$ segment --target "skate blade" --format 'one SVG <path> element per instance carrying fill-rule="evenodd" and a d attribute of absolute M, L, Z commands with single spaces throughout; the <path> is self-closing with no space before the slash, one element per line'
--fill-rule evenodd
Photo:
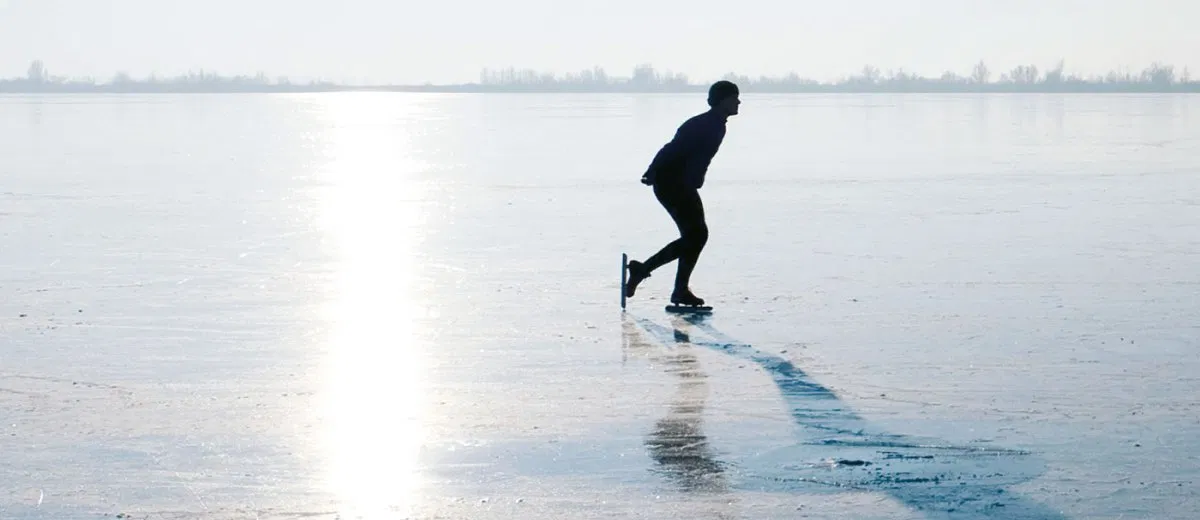
<path fill-rule="evenodd" d="M 710 306 L 679 305 L 673 304 L 665 306 L 665 310 L 668 312 L 683 314 L 706 313 L 711 313 L 714 307 Z"/>
<path fill-rule="evenodd" d="M 626 310 L 626 289 L 628 278 L 627 279 L 628 257 L 626 253 L 622 253 L 621 266 L 620 300 L 620 305 L 622 310 Z"/>

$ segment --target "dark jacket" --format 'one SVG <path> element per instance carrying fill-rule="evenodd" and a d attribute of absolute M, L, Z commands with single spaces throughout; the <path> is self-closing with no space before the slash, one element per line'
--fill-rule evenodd
<path fill-rule="evenodd" d="M 678 128 L 674 138 L 663 146 L 655 156 L 643 177 L 643 183 L 653 185 L 681 186 L 696 189 L 703 187 L 708 166 L 719 149 L 726 132 L 726 116 L 714 110 L 710 110 L 692 117 L 687 120 Z"/>

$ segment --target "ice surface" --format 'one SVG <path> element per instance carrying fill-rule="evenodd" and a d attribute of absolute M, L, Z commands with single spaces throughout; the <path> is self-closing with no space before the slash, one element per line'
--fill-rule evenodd
<path fill-rule="evenodd" d="M 704 100 L 676 95 L 388 95 L 0 96 L 0 501 L 0 518 L 544 518 L 1200 518 L 1200 357 L 1196 357 L 1200 133 L 1194 97 L 1156 95 L 758 96 L 748 92 L 703 190 L 711 235 L 692 288 L 716 308 L 710 317 L 665 314 L 673 265 L 655 273 L 619 311 L 619 254 L 642 260 L 671 238 L 675 229 L 638 178 L 656 149 Z"/>

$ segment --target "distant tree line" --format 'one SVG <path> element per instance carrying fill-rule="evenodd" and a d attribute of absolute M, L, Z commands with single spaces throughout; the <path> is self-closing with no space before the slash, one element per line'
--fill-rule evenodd
<path fill-rule="evenodd" d="M 860 72 L 837 81 L 823 82 L 802 77 L 794 72 L 780 77 L 763 76 L 755 77 L 729 73 L 720 78 L 738 83 L 744 91 L 779 93 L 794 92 L 1200 92 L 1200 81 L 1193 81 L 1187 67 L 1177 74 L 1174 66 L 1155 63 L 1136 73 L 1128 71 L 1112 71 L 1105 75 L 1085 77 L 1066 73 L 1064 63 L 1061 59 L 1053 68 L 1043 71 L 1036 65 L 1020 65 L 995 77 L 991 69 L 982 61 L 974 65 L 969 76 L 947 71 L 936 77 L 928 77 L 902 70 L 883 72 L 873 66 L 865 66 Z M 504 91 L 695 91 L 707 88 L 707 83 L 692 83 L 685 74 L 672 73 L 660 74 L 651 65 L 639 65 L 630 77 L 611 77 L 601 67 L 560 76 L 525 69 L 483 70 L 479 85 L 485 89 Z"/>
<path fill-rule="evenodd" d="M 707 83 L 691 82 L 686 74 L 659 71 L 650 65 L 638 65 L 628 77 L 611 76 L 602 68 L 596 67 L 562 75 L 515 68 L 483 70 L 477 83 L 442 85 L 341 85 L 327 81 L 291 82 L 286 77 L 270 78 L 264 73 L 228 77 L 203 70 L 169 78 L 149 77 L 136 79 L 125 73 L 119 73 L 103 84 L 92 78 L 72 79 L 51 75 L 43 62 L 34 60 L 23 78 L 0 80 L 0 92 L 138 92 L 301 92 L 358 90 L 448 92 L 692 92 L 707 89 Z M 1044 72 L 1035 65 L 1019 65 L 994 77 L 993 71 L 982 61 L 974 65 L 967 76 L 949 70 L 936 77 L 927 77 L 901 70 L 883 72 L 873 66 L 865 66 L 859 73 L 831 82 L 820 82 L 791 73 L 781 77 L 760 76 L 756 78 L 730 73 L 721 78 L 737 82 L 745 92 L 776 93 L 835 92 L 1200 92 L 1200 81 L 1193 81 L 1187 68 L 1177 73 L 1174 66 L 1154 63 L 1138 72 L 1114 71 L 1105 75 L 1084 77 L 1066 72 L 1062 60 Z"/>
<path fill-rule="evenodd" d="M 229 77 L 202 70 L 172 77 L 159 77 L 153 74 L 143 79 L 136 79 L 124 72 L 117 72 L 107 83 L 102 83 L 91 77 L 73 78 L 51 75 L 43 61 L 35 60 L 29 66 L 25 78 L 0 79 L 0 92 L 17 93 L 37 93 L 130 92 L 148 93 L 159 92 L 167 93 L 180 92 L 271 92 L 336 90 L 338 85 L 325 81 L 312 81 L 304 83 L 293 83 L 285 77 L 271 79 L 261 72 L 253 76 L 240 75 Z"/>

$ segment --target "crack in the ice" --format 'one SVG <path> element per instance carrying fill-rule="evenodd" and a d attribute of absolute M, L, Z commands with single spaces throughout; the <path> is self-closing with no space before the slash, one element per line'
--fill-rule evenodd
<path fill-rule="evenodd" d="M 132 396 L 133 392 L 125 388 L 114 385 L 54 377 L 46 376 L 39 376 L 19 374 L 0 374 L 0 379 L 18 379 L 66 385 L 68 384 L 75 387 L 110 390 L 125 397 Z"/>
<path fill-rule="evenodd" d="M 47 395 L 43 393 L 31 392 L 19 390 L 0 387 L 0 393 L 6 393 L 26 396 L 33 397 L 47 397 Z"/>

